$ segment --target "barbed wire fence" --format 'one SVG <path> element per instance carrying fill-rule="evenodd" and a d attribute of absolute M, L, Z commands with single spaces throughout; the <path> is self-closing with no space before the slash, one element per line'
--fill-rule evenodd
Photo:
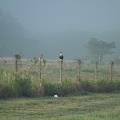
<path fill-rule="evenodd" d="M 18 72 L 23 77 L 30 77 L 33 82 L 37 82 L 40 79 L 45 80 L 51 82 L 60 82 L 60 61 L 58 60 L 47 60 L 44 64 L 43 60 L 42 62 L 35 62 L 33 60 L 29 59 L 22 59 L 16 63 L 15 59 L 13 58 L 8 59 L 4 58 L 2 59 L 0 59 L 0 78 L 1 80 L 5 80 L 9 82 L 12 78 L 12 80 L 15 79 L 15 73 Z M 109 64 L 100 64 L 96 63 L 94 64 L 90 64 L 79 62 L 75 60 L 65 60 L 63 63 L 63 68 L 62 72 L 63 76 L 62 77 L 63 81 L 65 80 L 69 80 L 73 82 L 83 80 L 120 80 L 120 66 L 119 64 L 115 64 L 112 62 Z M 16 70 L 17 67 L 17 72 Z M 39 64 L 41 63 L 41 65 Z"/>

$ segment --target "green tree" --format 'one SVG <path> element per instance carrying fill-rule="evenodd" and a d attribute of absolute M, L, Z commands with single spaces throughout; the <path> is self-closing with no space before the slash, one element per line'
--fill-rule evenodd
<path fill-rule="evenodd" d="M 94 62 L 99 62 L 101 65 L 102 60 L 103 62 L 103 57 L 106 55 L 110 54 L 114 51 L 111 50 L 116 47 L 115 44 L 115 42 L 111 42 L 109 43 L 102 40 L 98 40 L 95 38 L 91 38 L 88 42 L 88 50 Z"/>

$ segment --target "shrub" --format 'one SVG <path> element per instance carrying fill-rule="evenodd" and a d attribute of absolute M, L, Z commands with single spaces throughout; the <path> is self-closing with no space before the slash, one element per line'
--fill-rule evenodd
<path fill-rule="evenodd" d="M 39 84 L 35 85 L 37 84 L 33 84 L 32 87 L 32 97 L 35 97 L 44 96 L 44 86 L 42 85 L 40 86 Z"/>
<path fill-rule="evenodd" d="M 64 96 L 69 95 L 76 94 L 80 91 L 79 90 L 76 83 L 71 82 L 67 80 L 66 80 L 62 83 L 61 90 L 61 95 Z"/>
<path fill-rule="evenodd" d="M 114 81 L 115 85 L 114 84 L 115 90 L 116 91 L 120 91 L 120 81 Z"/>
<path fill-rule="evenodd" d="M 78 92 L 77 85 L 76 84 L 69 81 L 64 81 L 62 84 L 58 83 L 49 83 L 45 82 L 44 85 L 44 91 L 45 95 L 49 96 L 53 96 L 54 94 L 58 94 L 60 96 L 65 96 L 75 94 Z"/>
<path fill-rule="evenodd" d="M 86 80 L 81 80 L 80 83 L 80 91 L 83 92 L 96 92 L 96 87 L 97 87 L 95 82 Z"/>
<path fill-rule="evenodd" d="M 32 94 L 32 83 L 30 79 L 28 78 L 23 78 L 25 79 L 21 78 L 18 77 L 18 78 L 14 80 L 13 85 L 13 90 L 16 97 L 20 97 L 21 96 L 26 97 L 30 97 Z"/>
<path fill-rule="evenodd" d="M 47 96 L 53 96 L 55 94 L 61 95 L 61 84 L 57 83 L 53 83 L 45 82 L 43 83 L 44 89 L 44 94 Z"/>
<path fill-rule="evenodd" d="M 120 89 L 120 82 L 118 81 L 111 81 L 103 80 L 99 80 L 97 83 L 97 92 L 112 92 L 119 91 Z"/>
<path fill-rule="evenodd" d="M 13 96 L 13 92 L 12 87 L 8 84 L 4 83 L 3 85 L 1 82 L 0 87 L 0 99 L 4 99 L 10 97 L 12 97 Z"/>

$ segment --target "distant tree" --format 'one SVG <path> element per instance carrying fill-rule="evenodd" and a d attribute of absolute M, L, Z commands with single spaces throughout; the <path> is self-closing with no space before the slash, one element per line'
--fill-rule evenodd
<path fill-rule="evenodd" d="M 43 62 L 45 68 L 47 61 L 44 57 Z"/>
<path fill-rule="evenodd" d="M 112 49 L 116 47 L 115 44 L 115 42 L 108 43 L 102 40 L 98 40 L 95 38 L 93 38 L 89 40 L 88 45 L 88 50 L 94 61 L 94 62 L 98 61 L 97 62 L 101 63 L 103 59 L 104 56 L 112 53 Z"/>
<path fill-rule="evenodd" d="M 34 64 L 37 64 L 39 60 L 37 59 L 39 58 L 35 57 L 33 59 Z"/>

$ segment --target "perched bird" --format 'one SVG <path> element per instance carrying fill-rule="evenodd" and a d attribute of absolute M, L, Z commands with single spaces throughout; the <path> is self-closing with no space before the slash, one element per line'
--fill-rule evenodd
<path fill-rule="evenodd" d="M 59 59 L 63 60 L 64 57 L 62 52 L 60 52 L 59 55 Z"/>

